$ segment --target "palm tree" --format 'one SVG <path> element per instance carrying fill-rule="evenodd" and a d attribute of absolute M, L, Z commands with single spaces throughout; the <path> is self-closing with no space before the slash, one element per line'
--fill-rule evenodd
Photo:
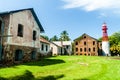
<path fill-rule="evenodd" d="M 58 41 L 58 37 L 55 35 L 49 40 L 52 41 Z"/>
<path fill-rule="evenodd" d="M 62 32 L 59 40 L 62 41 L 69 41 L 70 39 L 66 30 L 62 31 Z"/>

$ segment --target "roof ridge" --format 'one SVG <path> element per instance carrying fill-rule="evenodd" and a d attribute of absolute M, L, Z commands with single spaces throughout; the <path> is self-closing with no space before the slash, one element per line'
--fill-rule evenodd
<path fill-rule="evenodd" d="M 21 11 L 28 10 L 30 10 L 37 23 L 39 27 L 41 32 L 44 32 L 44 30 L 36 14 L 33 8 L 26 8 L 24 9 L 14 10 L 3 12 L 0 13 L 0 15 L 4 15 L 14 13 Z"/>

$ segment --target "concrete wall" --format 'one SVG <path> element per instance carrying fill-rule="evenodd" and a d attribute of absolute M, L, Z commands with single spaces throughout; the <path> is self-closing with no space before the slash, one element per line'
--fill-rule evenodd
<path fill-rule="evenodd" d="M 58 55 L 60 51 L 59 47 L 52 43 L 50 43 L 50 47 L 52 51 L 52 55 Z"/>
<path fill-rule="evenodd" d="M 39 48 L 40 46 L 39 42 L 40 36 L 40 30 L 33 16 L 29 10 L 27 10 L 25 11 L 18 12 L 16 13 L 10 14 L 10 19 L 9 30 L 8 35 L 13 35 L 13 37 L 8 37 L 7 44 L 17 45 L 24 46 L 34 47 Z M 21 37 L 17 36 L 18 26 L 18 24 L 22 24 L 23 26 L 23 37 Z M 34 42 L 33 37 L 33 30 L 37 31 L 37 37 L 35 38 L 37 38 Z"/>
<path fill-rule="evenodd" d="M 41 45 L 40 49 L 40 53 L 44 55 L 47 55 L 50 51 L 50 44 L 49 44 L 42 42 L 39 44 Z M 42 51 L 42 44 L 44 48 L 43 49 Z M 47 45 L 47 49 L 46 51 L 46 47 Z"/>

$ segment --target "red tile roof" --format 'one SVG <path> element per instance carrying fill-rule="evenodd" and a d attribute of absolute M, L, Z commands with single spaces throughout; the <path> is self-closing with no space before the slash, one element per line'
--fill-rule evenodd
<path fill-rule="evenodd" d="M 40 42 L 41 42 L 45 43 L 50 44 L 50 42 L 42 37 L 40 37 Z"/>

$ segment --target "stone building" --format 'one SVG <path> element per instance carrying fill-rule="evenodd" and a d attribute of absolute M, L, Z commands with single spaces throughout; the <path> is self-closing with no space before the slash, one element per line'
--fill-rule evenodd
<path fill-rule="evenodd" d="M 29 9 L 24 9 L 18 10 L 7 12 L 0 13 L 0 64 L 4 64 L 8 65 L 16 63 L 27 62 L 33 60 L 37 60 L 39 55 L 37 54 L 41 51 L 39 50 L 40 46 L 40 33 L 43 32 L 44 32 L 44 30 L 39 21 L 33 9 L 34 8 L 27 8 Z"/>
<path fill-rule="evenodd" d="M 100 42 L 96 39 L 84 33 L 83 35 L 74 40 L 74 54 L 77 55 L 81 55 L 92 56 L 96 56 L 101 55 L 101 42 Z"/>

